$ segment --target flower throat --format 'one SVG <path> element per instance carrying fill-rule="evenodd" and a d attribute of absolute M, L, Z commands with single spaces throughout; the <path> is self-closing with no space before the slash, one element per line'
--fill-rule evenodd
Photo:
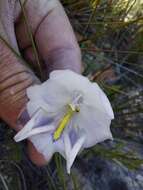
<path fill-rule="evenodd" d="M 65 128 L 71 120 L 74 114 L 80 112 L 80 104 L 82 103 L 83 99 L 81 94 L 77 94 L 77 92 L 76 92 L 73 99 L 72 103 L 68 104 L 67 111 L 66 113 L 61 120 L 57 128 L 54 133 L 53 138 L 55 141 L 58 140 L 61 136 Z"/>

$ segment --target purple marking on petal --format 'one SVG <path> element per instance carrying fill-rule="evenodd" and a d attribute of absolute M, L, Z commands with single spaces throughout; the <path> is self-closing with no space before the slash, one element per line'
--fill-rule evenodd
<path fill-rule="evenodd" d="M 73 147 L 78 137 L 77 134 L 74 129 L 71 129 L 69 133 L 69 137 L 71 142 L 72 147 Z"/>
<path fill-rule="evenodd" d="M 52 116 L 51 118 L 49 117 L 45 118 L 42 118 L 41 121 L 39 121 L 38 125 L 41 125 L 39 126 L 44 125 L 48 125 L 52 123 L 53 121 L 54 123 L 54 118 Z"/>
<path fill-rule="evenodd" d="M 34 128 L 36 128 L 40 126 L 50 125 L 54 125 L 56 127 L 61 117 L 61 114 L 49 115 L 51 114 L 47 115 L 49 114 L 41 114 L 43 115 L 39 115 L 39 116 L 36 120 Z"/>

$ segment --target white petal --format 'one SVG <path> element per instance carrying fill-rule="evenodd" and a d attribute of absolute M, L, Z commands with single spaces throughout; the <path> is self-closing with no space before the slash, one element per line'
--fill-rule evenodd
<path fill-rule="evenodd" d="M 81 149 L 84 144 L 85 140 L 85 136 L 84 135 L 80 137 L 75 144 L 71 150 L 71 151 L 68 156 L 67 159 L 67 173 L 70 174 L 70 169 L 77 155 Z"/>
<path fill-rule="evenodd" d="M 51 112 L 51 109 L 49 105 L 45 103 L 41 98 L 41 100 L 39 99 L 35 101 L 29 101 L 27 104 L 27 110 L 30 117 L 32 117 L 32 116 L 37 110 L 41 108 L 42 109 L 46 112 Z"/>
<path fill-rule="evenodd" d="M 37 101 L 39 98 L 40 100 L 40 98 L 43 94 L 42 90 L 41 92 L 41 86 L 43 85 L 38 84 L 40 85 L 35 85 L 31 86 L 28 88 L 27 89 L 27 95 L 30 100 Z"/>
<path fill-rule="evenodd" d="M 43 112 L 40 108 L 33 116 L 23 129 L 18 132 L 15 136 L 14 139 L 17 143 L 18 142 L 26 138 L 27 138 L 27 137 L 29 133 L 29 131 L 30 133 L 32 129 L 35 125 L 35 121 L 39 118 L 39 114 L 41 116 L 42 113 L 43 115 Z"/>
<path fill-rule="evenodd" d="M 32 129 L 29 133 L 24 136 L 23 137 L 20 141 L 21 141 L 32 136 L 43 133 L 48 132 L 50 132 L 54 130 L 55 126 L 51 125 L 44 125 L 46 126 L 41 126 L 37 128 Z"/>
<path fill-rule="evenodd" d="M 103 91 L 96 83 L 92 83 L 92 86 L 95 91 L 98 87 L 99 95 L 99 96 L 101 100 L 101 102 L 104 108 L 106 113 L 110 116 L 111 119 L 114 119 L 114 114 L 110 103 L 107 97 Z"/>
<path fill-rule="evenodd" d="M 66 158 L 68 158 L 71 150 L 71 144 L 69 136 L 67 133 L 64 133 L 64 140 L 65 152 Z"/>
<path fill-rule="evenodd" d="M 34 102 L 36 103 L 31 106 L 33 107 L 31 109 L 29 105 L 28 108 L 28 109 L 30 113 L 34 111 L 32 110 L 36 110 L 40 103 L 41 101 L 41 107 L 43 104 L 43 109 L 44 107 L 44 103 L 48 105 L 47 108 L 50 112 L 56 112 L 60 109 L 70 101 L 70 95 L 68 91 L 59 84 L 56 83 L 56 82 L 49 79 L 41 85 L 36 85 L 28 88 L 27 91 L 27 95 L 30 101 Z M 39 103 L 38 105 L 36 104 L 38 101 Z"/>
<path fill-rule="evenodd" d="M 64 159 L 66 159 L 65 148 L 64 143 L 64 139 L 62 137 L 59 139 L 60 140 L 54 141 L 54 146 L 55 152 L 56 152 L 62 155 Z"/>
<path fill-rule="evenodd" d="M 89 85 L 90 84 L 88 78 L 85 77 L 74 72 L 70 70 L 57 70 L 50 73 L 50 78 L 51 80 L 57 82 L 55 83 L 60 84 L 70 92 L 75 91 L 85 90 L 86 89 L 86 85 Z"/>
<path fill-rule="evenodd" d="M 64 144 L 63 139 L 60 139 L 56 141 L 53 140 L 53 136 L 52 133 L 46 133 L 42 134 L 38 134 L 29 138 L 32 143 L 33 143 L 35 147 L 38 151 L 38 152 L 42 154 L 47 161 L 49 161 L 52 157 L 55 152 L 59 152 L 64 158 L 66 158 L 64 150 L 65 150 L 64 148 Z"/>
<path fill-rule="evenodd" d="M 40 109 L 39 109 L 32 117 L 22 130 L 21 130 L 15 135 L 14 140 L 17 142 L 21 141 L 33 135 L 40 133 L 42 133 L 47 131 L 48 132 L 52 130 L 54 130 L 55 126 L 53 125 L 48 125 L 42 126 L 40 125 L 44 120 L 46 116 L 44 111 Z"/>
<path fill-rule="evenodd" d="M 54 146 L 52 139 L 51 133 L 46 133 L 42 134 L 38 134 L 29 138 L 29 139 L 34 145 L 38 152 L 42 154 L 47 161 L 49 161 L 52 157 L 55 151 Z"/>
<path fill-rule="evenodd" d="M 99 88 L 98 84 L 94 83 L 90 83 L 90 86 L 89 84 L 87 88 L 86 86 L 86 92 L 84 96 L 84 104 L 88 105 L 88 106 L 92 107 L 97 110 L 99 110 L 99 111 L 107 114 L 112 120 L 114 117 L 114 116 L 111 105 L 107 97 L 100 87 Z"/>
<path fill-rule="evenodd" d="M 85 107 L 83 106 L 78 116 L 76 117 L 75 118 L 75 123 L 79 128 L 84 130 L 86 134 L 85 148 L 93 146 L 98 143 L 103 141 L 107 139 L 112 139 L 112 135 L 110 131 L 110 126 L 111 120 L 107 115 L 103 113 L 98 110 L 96 110 L 92 107 L 88 106 L 89 107 Z"/>
<path fill-rule="evenodd" d="M 84 81 L 85 83 L 90 81 L 89 80 L 88 78 L 76 73 L 77 72 L 73 72 L 72 70 L 56 70 L 50 73 L 50 79 L 58 81 L 61 80 L 63 82 L 65 82 L 65 80 L 69 80 L 69 82 L 79 81 L 83 82 Z"/>

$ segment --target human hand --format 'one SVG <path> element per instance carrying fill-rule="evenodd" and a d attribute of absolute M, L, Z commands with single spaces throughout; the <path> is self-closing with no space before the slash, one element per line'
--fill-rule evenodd
<path fill-rule="evenodd" d="M 18 48 L 17 43 L 18 41 L 20 52 L 22 51 L 25 59 L 26 60 L 33 65 L 37 65 L 37 61 L 34 55 L 32 46 L 31 41 L 28 36 L 26 26 L 24 23 L 23 14 L 21 9 L 20 4 L 15 4 L 14 0 L 9 5 L 7 0 L 2 0 L 0 3 L 1 4 L 0 9 L 2 9 L 0 12 L 0 16 L 2 19 L 2 23 L 0 23 L 0 31 L 2 39 L 6 40 L 6 44 L 3 40 L 0 40 L 0 117 L 4 120 L 13 128 L 18 131 L 23 127 L 23 121 L 26 122 L 27 116 L 23 111 L 25 107 L 28 100 L 26 93 L 26 89 L 30 86 L 40 82 L 40 81 L 29 68 L 25 65 L 21 59 L 16 56 L 13 52 L 7 45 L 7 43 L 17 52 L 20 54 Z M 73 33 L 72 28 L 64 11 L 61 5 L 58 0 L 46 1 L 48 0 L 36 0 L 32 1 L 28 0 L 24 6 L 29 25 L 31 28 L 31 32 L 36 44 L 37 49 L 40 59 L 46 66 L 47 76 L 49 72 L 55 69 L 64 69 L 68 68 L 77 72 L 80 72 L 81 64 L 81 56 L 80 51 Z M 44 158 L 39 154 L 29 141 L 28 147 L 29 155 L 32 161 L 37 164 L 40 165 L 44 164 L 45 162 Z M 21 121 L 21 117 L 18 116 L 22 116 L 22 123 Z M 14 29 L 17 33 L 15 35 Z M 21 115 L 22 111 L 24 113 Z M 15 20 L 15 23 L 12 21 Z"/>

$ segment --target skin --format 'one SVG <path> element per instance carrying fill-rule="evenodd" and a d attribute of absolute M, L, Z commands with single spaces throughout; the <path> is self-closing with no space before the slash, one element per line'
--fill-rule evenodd
<path fill-rule="evenodd" d="M 26 93 L 26 89 L 32 85 L 42 82 L 40 80 L 29 67 L 27 67 L 25 63 L 13 53 L 13 51 L 6 45 L 8 44 L 19 54 L 22 52 L 25 60 L 34 67 L 37 67 L 37 63 L 34 55 L 32 46 L 29 38 L 27 34 L 27 30 L 26 26 L 24 22 L 22 11 L 20 5 L 17 1 L 13 0 L 9 4 L 8 0 L 0 0 L 0 35 L 6 42 L 0 39 L 0 117 L 9 124 L 9 126 L 17 131 L 21 129 L 28 119 L 28 115 L 25 111 L 26 104 L 28 100 Z M 32 34 L 35 41 L 40 60 L 46 69 L 46 80 L 48 77 L 50 71 L 57 69 L 70 69 L 76 72 L 81 73 L 81 53 L 76 39 L 72 28 L 62 6 L 58 0 L 27 0 L 24 7 L 25 11 Z M 28 150 L 29 156 L 34 163 L 40 166 L 45 164 L 46 162 L 42 155 L 38 153 L 32 143 L 28 142 Z"/>

